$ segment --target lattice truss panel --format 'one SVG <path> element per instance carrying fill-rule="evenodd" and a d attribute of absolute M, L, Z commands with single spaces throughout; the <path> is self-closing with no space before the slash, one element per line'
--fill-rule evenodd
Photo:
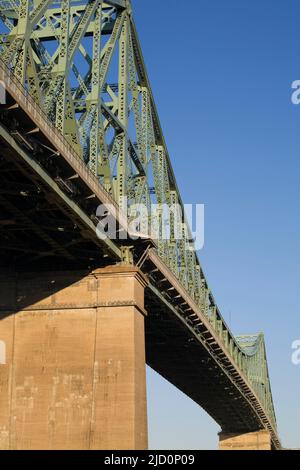
<path fill-rule="evenodd" d="M 153 98 L 133 20 L 130 2 L 126 0 L 109 0 L 105 3 L 98 0 L 2 0 L 0 4 L 0 55 L 2 59 L 40 106 L 50 120 L 58 128 L 106 189 L 120 205 L 127 197 L 128 208 L 141 203 L 149 209 L 154 202 L 158 208 L 153 218 L 157 221 L 157 231 L 161 235 L 166 228 L 163 206 L 170 206 L 175 203 L 182 205 Z M 224 341 L 234 359 L 248 377 L 275 425 L 275 418 L 267 370 L 263 337 L 252 338 L 253 347 L 250 352 L 244 341 L 238 342 L 229 331 L 217 307 L 200 265 L 191 240 L 190 231 L 181 214 L 173 214 L 168 225 L 169 236 L 167 241 L 158 241 L 159 254 L 201 308 Z M 144 233 L 149 221 L 143 218 L 139 230 Z M 179 241 L 176 232 L 181 234 Z M 131 216 L 136 216 L 133 209 Z"/>

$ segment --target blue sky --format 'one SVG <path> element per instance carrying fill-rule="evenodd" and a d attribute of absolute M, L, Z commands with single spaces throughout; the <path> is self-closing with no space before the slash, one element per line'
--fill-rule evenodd
<path fill-rule="evenodd" d="M 205 247 L 200 253 L 200 259 L 220 308 L 235 334 L 265 332 L 272 385 L 280 436 L 285 447 L 300 447 L 299 410 L 300 367 L 291 363 L 291 343 L 300 337 L 300 299 L 299 295 L 300 261 L 299 175 L 300 171 L 300 107 L 291 103 L 291 83 L 300 78 L 300 4 L 298 0 L 194 0 L 179 3 L 175 0 L 132 0 L 135 20 L 161 120 L 174 168 L 184 201 L 188 203 L 204 203 L 206 208 Z M 218 426 L 200 408 L 152 371 L 148 370 L 149 435 L 151 448 L 170 449 L 212 449 L 217 447 Z"/>

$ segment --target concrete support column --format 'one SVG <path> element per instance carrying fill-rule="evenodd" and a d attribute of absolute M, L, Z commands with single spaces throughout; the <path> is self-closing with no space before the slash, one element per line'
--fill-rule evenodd
<path fill-rule="evenodd" d="M 99 305 L 97 315 L 98 322 L 95 355 L 95 364 L 100 374 L 95 384 L 94 399 L 95 403 L 91 449 L 147 449 L 147 415 L 146 392 L 145 359 L 144 308 L 144 296 L 145 278 L 135 269 L 131 270 L 118 268 L 107 270 L 101 270 L 95 274 L 99 284 Z"/>
<path fill-rule="evenodd" d="M 225 433 L 221 432 L 219 435 L 219 446 L 220 450 L 271 450 L 271 437 L 270 433 L 266 430 L 259 430 L 259 431 L 247 433 Z"/>
<path fill-rule="evenodd" d="M 85 275 L 81 273 L 25 274 L 0 279 L 0 343 L 5 345 L 5 361 L 0 360 L 0 449 L 147 449 L 146 380 L 145 373 L 144 296 L 145 279 L 140 271 L 130 266 L 114 266 Z"/>

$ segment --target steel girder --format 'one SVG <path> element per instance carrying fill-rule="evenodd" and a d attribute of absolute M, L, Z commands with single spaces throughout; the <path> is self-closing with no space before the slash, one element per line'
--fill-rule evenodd
<path fill-rule="evenodd" d="M 142 202 L 149 210 L 152 202 L 158 206 L 154 219 L 158 225 L 158 253 L 209 319 L 215 330 L 222 339 L 233 360 L 250 381 L 274 427 L 276 423 L 268 372 L 263 335 L 235 338 L 227 326 L 216 304 L 192 244 L 190 230 L 183 217 L 183 206 L 159 120 L 132 15 L 130 0 L 64 0 L 59 1 L 39 0 L 1 0 L 0 5 L 0 58 L 15 75 L 45 113 L 50 121 L 54 123 L 104 187 L 119 204 L 126 204 L 130 208 Z M 182 207 L 181 213 L 171 214 L 168 240 L 161 240 L 165 226 L 163 206 L 171 207 L 175 202 Z M 142 220 L 141 232 L 148 226 L 149 220 Z M 175 230 L 183 235 L 178 241 Z"/>

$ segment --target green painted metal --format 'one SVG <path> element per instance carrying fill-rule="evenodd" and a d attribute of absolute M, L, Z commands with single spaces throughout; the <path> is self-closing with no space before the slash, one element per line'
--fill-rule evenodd
<path fill-rule="evenodd" d="M 12 71 L 42 109 L 61 132 L 105 188 L 119 204 L 124 204 L 124 196 L 129 207 L 142 202 L 149 208 L 152 202 L 159 206 L 155 218 L 161 234 L 164 230 L 163 217 L 163 206 L 178 203 L 183 206 L 159 120 L 132 15 L 130 0 L 64 0 L 58 1 L 36 0 L 1 0 L 0 5 L 0 57 Z M 270 386 L 263 335 L 235 338 L 225 323 L 212 294 L 191 241 L 190 231 L 182 216 L 172 215 L 170 225 L 170 240 L 164 241 L 158 240 L 158 253 L 209 319 L 214 329 L 234 362 L 251 384 L 272 424 L 276 429 L 276 421 Z M 175 227 L 183 233 L 183 240 L 178 240 L 175 235 Z M 123 257 L 130 258 L 130 254 L 125 249 Z"/>

